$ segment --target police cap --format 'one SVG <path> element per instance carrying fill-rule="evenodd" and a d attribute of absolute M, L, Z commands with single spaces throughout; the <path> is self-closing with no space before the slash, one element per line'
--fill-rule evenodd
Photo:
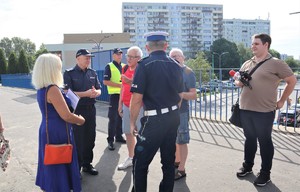
<path fill-rule="evenodd" d="M 113 49 L 113 54 L 123 53 L 123 52 L 120 48 L 117 48 Z"/>
<path fill-rule="evenodd" d="M 76 58 L 82 55 L 87 56 L 93 57 L 95 56 L 88 51 L 90 50 L 84 49 L 79 49 L 76 54 Z"/>
<path fill-rule="evenodd" d="M 156 31 L 154 32 L 149 32 L 144 34 L 144 36 L 147 40 L 148 41 L 156 41 L 163 40 L 165 41 L 167 36 L 170 35 L 166 32 L 160 31 Z"/>

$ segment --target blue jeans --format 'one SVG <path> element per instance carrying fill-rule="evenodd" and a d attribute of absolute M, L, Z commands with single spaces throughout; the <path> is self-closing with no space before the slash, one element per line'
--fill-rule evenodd
<path fill-rule="evenodd" d="M 179 111 L 175 110 L 162 115 L 150 116 L 146 116 L 141 119 L 142 126 L 137 137 L 137 143 L 135 147 L 135 151 L 133 161 L 133 173 L 134 191 L 139 192 L 147 192 L 147 180 L 148 168 L 156 153 L 160 148 L 161 161 L 163 174 L 163 178 L 160 183 L 159 190 L 161 192 L 173 192 L 175 171 L 174 167 L 175 157 L 175 152 L 176 148 L 175 145 L 177 130 L 179 123 L 180 118 L 179 115 Z"/>
<path fill-rule="evenodd" d="M 246 164 L 251 168 L 254 164 L 254 160 L 257 149 L 257 139 L 260 147 L 261 161 L 262 161 L 261 166 L 261 170 L 269 174 L 272 167 L 272 162 L 274 154 L 274 148 L 272 140 L 272 132 L 273 124 L 275 116 L 275 111 L 263 113 L 264 112 L 258 112 L 243 110 L 241 110 L 241 121 L 244 132 L 245 138 L 246 138 L 244 146 L 244 159 Z"/>

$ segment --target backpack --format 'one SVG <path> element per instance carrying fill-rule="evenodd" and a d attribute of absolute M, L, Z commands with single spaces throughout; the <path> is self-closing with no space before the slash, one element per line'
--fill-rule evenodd
<path fill-rule="evenodd" d="M 125 67 L 122 68 L 122 74 L 124 74 L 127 70 L 129 67 L 127 64 L 123 66 Z"/>

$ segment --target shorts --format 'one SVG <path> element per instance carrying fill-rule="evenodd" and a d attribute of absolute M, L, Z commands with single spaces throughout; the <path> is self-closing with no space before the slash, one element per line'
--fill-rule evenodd
<path fill-rule="evenodd" d="M 177 131 L 177 136 L 176 143 L 179 144 L 188 144 L 190 140 L 189 127 L 189 112 L 183 112 L 185 113 L 180 113 L 180 124 Z"/>
<path fill-rule="evenodd" d="M 127 107 L 127 106 L 123 104 L 123 111 L 122 126 L 122 130 L 124 134 L 130 134 L 130 114 L 129 107 Z M 138 131 L 139 131 L 141 127 L 141 123 L 140 120 L 143 116 L 143 112 L 144 112 L 143 108 L 141 108 L 138 116 L 136 124 L 137 126 Z"/>

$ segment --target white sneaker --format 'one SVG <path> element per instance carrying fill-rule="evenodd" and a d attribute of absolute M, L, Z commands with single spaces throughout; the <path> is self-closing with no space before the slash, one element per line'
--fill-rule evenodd
<path fill-rule="evenodd" d="M 118 170 L 123 170 L 133 165 L 132 162 L 132 158 L 128 157 L 129 158 L 125 159 L 126 160 L 122 163 L 118 165 Z"/>

